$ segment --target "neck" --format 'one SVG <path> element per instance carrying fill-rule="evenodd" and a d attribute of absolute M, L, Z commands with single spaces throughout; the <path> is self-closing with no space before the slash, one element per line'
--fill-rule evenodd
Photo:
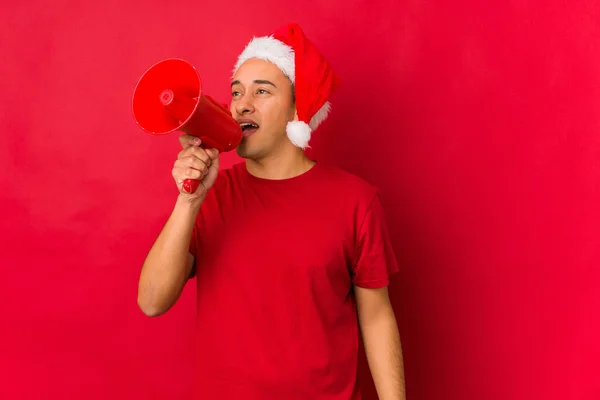
<path fill-rule="evenodd" d="M 315 165 L 315 161 L 309 159 L 302 150 L 298 148 L 294 148 L 293 150 L 284 154 L 277 154 L 266 157 L 259 160 L 246 159 L 246 167 L 249 173 L 259 178 L 265 179 L 280 180 L 292 178 L 302 174 L 308 171 Z"/>

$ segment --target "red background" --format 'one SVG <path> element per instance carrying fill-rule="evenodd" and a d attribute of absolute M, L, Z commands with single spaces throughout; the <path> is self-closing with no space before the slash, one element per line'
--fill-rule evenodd
<path fill-rule="evenodd" d="M 600 69 L 599 6 L 589 1 L 502 2 L 495 5 L 477 0 L 381 1 L 223 2 L 28 1 L 2 5 L 0 16 L 0 196 L 2 236 L 0 259 L 0 399 L 183 399 L 191 392 L 193 360 L 190 344 L 194 326 L 193 285 L 188 286 L 179 304 L 159 319 L 146 319 L 136 306 L 137 279 L 141 263 L 173 205 L 176 193 L 169 171 L 179 149 L 176 135 L 155 139 L 136 128 L 129 109 L 134 84 L 148 66 L 166 57 L 184 57 L 200 69 L 207 93 L 228 102 L 228 79 L 237 55 L 253 34 L 262 35 L 289 21 L 298 21 L 329 59 L 346 83 L 332 100 L 335 111 L 314 137 L 312 156 L 337 163 L 381 187 L 396 250 L 403 268 L 391 287 L 403 339 L 408 399 L 600 399 L 598 324 L 599 287 Z M 238 160 L 230 154 L 223 156 L 226 166 Z M 368 382 L 366 399 L 376 399 Z M 369 378 L 364 364 L 360 376 Z"/>

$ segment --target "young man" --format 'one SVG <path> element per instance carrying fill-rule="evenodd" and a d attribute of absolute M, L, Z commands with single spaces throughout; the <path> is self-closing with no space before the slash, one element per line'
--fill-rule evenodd
<path fill-rule="evenodd" d="M 398 269 L 388 237 L 382 207 L 375 188 L 351 174 L 309 159 L 304 152 L 312 131 L 326 118 L 329 108 L 328 97 L 340 81 L 298 25 L 292 24 L 267 37 L 253 39 L 240 56 L 233 75 L 231 113 L 244 129 L 244 137 L 236 151 L 246 161 L 219 172 L 219 154 L 213 149 L 203 150 L 198 139 L 185 135 L 180 138 L 183 148 L 171 171 L 180 192 L 171 215 L 148 255 L 140 275 L 138 304 L 149 317 L 165 313 L 177 300 L 188 278 L 196 276 L 198 324 L 198 394 L 200 399 L 213 400 L 353 400 L 361 398 L 356 382 L 359 333 L 363 338 L 368 362 L 380 400 L 404 399 L 403 363 L 399 334 L 387 291 L 389 275 Z M 202 180 L 195 193 L 186 193 L 181 186 L 186 178 Z"/>

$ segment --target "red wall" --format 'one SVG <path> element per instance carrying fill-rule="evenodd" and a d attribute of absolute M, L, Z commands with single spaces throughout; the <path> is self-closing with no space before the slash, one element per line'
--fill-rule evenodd
<path fill-rule="evenodd" d="M 0 399 L 183 399 L 190 393 L 193 363 L 190 341 L 194 327 L 193 286 L 187 288 L 179 304 L 165 316 L 152 320 L 144 317 L 136 305 L 137 278 L 142 261 L 172 207 L 176 192 L 169 172 L 179 147 L 176 136 L 153 138 L 137 129 L 130 113 L 130 96 L 138 77 L 152 63 L 171 56 L 186 58 L 200 69 L 208 93 L 226 102 L 228 81 L 235 58 L 253 34 L 264 34 L 288 21 L 298 21 L 328 57 L 346 83 L 335 96 L 332 118 L 315 134 L 313 156 L 334 161 L 381 187 L 396 250 L 403 268 L 391 287 L 404 344 L 409 399 L 600 399 L 599 346 L 600 133 L 600 7 L 586 1 L 502 2 L 500 6 L 477 0 L 437 1 L 303 1 L 290 5 L 270 0 L 257 4 L 234 0 L 227 2 L 129 2 L 25 1 L 2 5 L 0 13 L 0 198 L 2 241 L 0 256 Z M 366 399 L 376 399 L 370 385 Z M 237 159 L 225 155 L 226 166 Z"/>

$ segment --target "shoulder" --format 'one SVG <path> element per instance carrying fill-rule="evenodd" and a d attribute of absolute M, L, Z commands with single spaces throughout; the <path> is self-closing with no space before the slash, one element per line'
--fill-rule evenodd
<path fill-rule="evenodd" d="M 330 210 L 330 212 L 335 214 L 344 215 L 346 219 L 351 219 L 358 223 L 366 218 L 372 208 L 379 200 L 379 188 L 363 178 L 337 166 L 324 164 L 320 166 L 318 187 L 316 193 L 324 207 Z"/>
<path fill-rule="evenodd" d="M 378 194 L 378 188 L 367 180 L 340 167 L 328 164 L 322 164 L 320 167 L 320 176 L 329 189 L 329 190 L 354 201 L 363 202 L 371 202 Z"/>

